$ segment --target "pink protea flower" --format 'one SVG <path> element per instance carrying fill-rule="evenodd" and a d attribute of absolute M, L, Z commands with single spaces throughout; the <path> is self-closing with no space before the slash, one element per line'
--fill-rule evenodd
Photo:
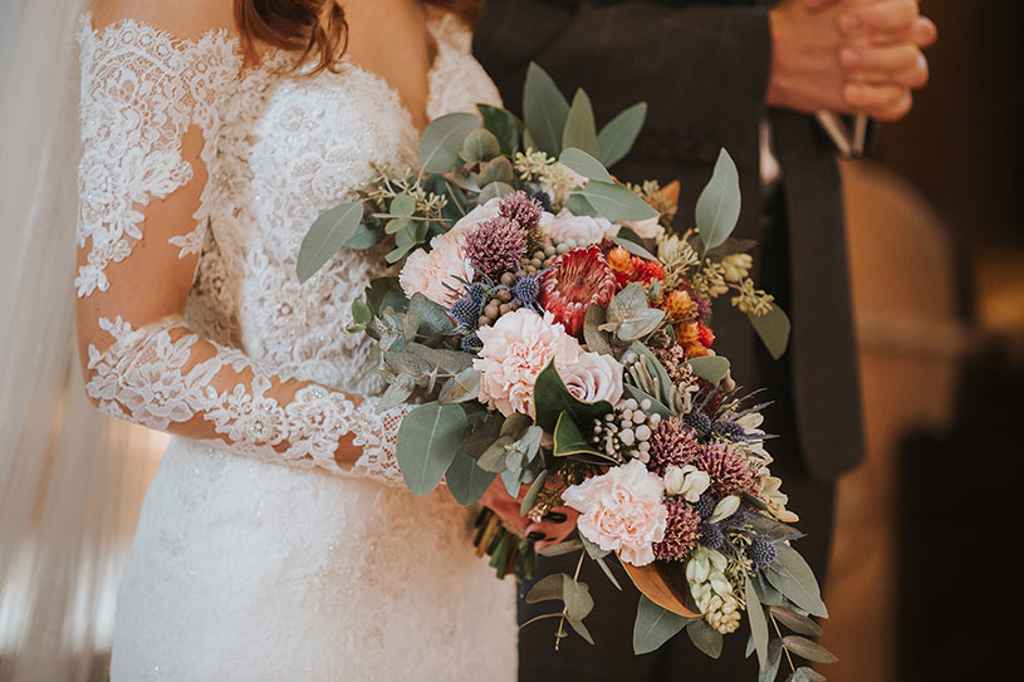
<path fill-rule="evenodd" d="M 683 423 L 679 417 L 672 417 L 662 421 L 652 435 L 648 468 L 659 475 L 664 476 L 668 467 L 672 465 L 682 467 L 689 464 L 695 464 L 699 457 L 707 447 L 699 442 L 693 429 Z"/>
<path fill-rule="evenodd" d="M 657 560 L 684 562 L 698 543 L 701 519 L 699 514 L 694 507 L 680 498 L 671 498 L 666 501 L 666 506 L 668 511 L 666 532 L 663 541 L 654 545 L 654 553 Z"/>
<path fill-rule="evenodd" d="M 694 463 L 700 469 L 704 471 L 710 476 L 713 490 L 723 496 L 745 493 L 754 494 L 759 490 L 759 483 L 758 476 L 745 455 L 724 445 L 712 445 L 704 447 Z"/>
<path fill-rule="evenodd" d="M 516 272 L 527 247 L 526 231 L 516 222 L 500 216 L 485 221 L 465 236 L 465 249 L 467 257 L 477 271 L 496 279 L 504 272 Z"/>
<path fill-rule="evenodd" d="M 628 464 L 611 468 L 608 472 L 567 489 L 562 496 L 567 505 L 581 512 L 578 522 L 578 529 L 583 536 L 606 551 L 616 551 L 621 560 L 635 566 L 643 566 L 655 561 L 654 545 L 664 540 L 668 512 L 663 502 L 664 488 L 661 478 L 647 471 L 643 464 L 637 460 L 631 460 Z"/>
<path fill-rule="evenodd" d="M 541 217 L 543 209 L 539 202 L 528 197 L 525 192 L 519 191 L 502 199 L 498 207 L 501 216 L 516 223 L 521 227 L 526 230 L 536 227 Z"/>
<path fill-rule="evenodd" d="M 587 308 L 592 304 L 607 305 L 612 299 L 616 291 L 616 279 L 601 250 L 597 245 L 573 250 L 558 257 L 549 271 L 543 276 L 541 289 L 540 302 L 543 308 L 554 314 L 556 320 L 564 324 L 567 332 L 575 336 L 581 332 Z"/>

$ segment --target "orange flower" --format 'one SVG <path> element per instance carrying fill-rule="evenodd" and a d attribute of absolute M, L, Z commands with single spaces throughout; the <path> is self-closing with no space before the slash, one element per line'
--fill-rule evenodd
<path fill-rule="evenodd" d="M 707 348 L 698 343 L 686 347 L 686 356 L 689 358 L 705 357 L 710 355 L 711 351 Z"/>
<path fill-rule="evenodd" d="M 678 320 L 690 318 L 694 312 L 696 306 L 688 292 L 684 290 L 673 290 L 668 296 L 665 305 L 665 309 L 669 318 Z"/>
<path fill-rule="evenodd" d="M 695 322 L 678 324 L 676 328 L 677 338 L 679 344 L 686 348 L 695 345 L 699 345 L 700 334 L 699 325 Z"/>
<path fill-rule="evenodd" d="M 627 250 L 621 247 L 615 247 L 607 254 L 607 260 L 610 267 L 614 272 L 628 275 L 632 274 L 634 268 L 632 256 Z"/>
<path fill-rule="evenodd" d="M 712 329 L 701 323 L 699 326 L 699 341 L 704 347 L 709 348 L 714 344 L 716 337 Z"/>

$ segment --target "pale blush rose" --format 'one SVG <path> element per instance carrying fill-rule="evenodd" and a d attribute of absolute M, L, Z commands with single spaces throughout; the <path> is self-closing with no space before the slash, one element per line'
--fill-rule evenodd
<path fill-rule="evenodd" d="M 573 365 L 558 365 L 558 371 L 569 392 L 577 399 L 584 402 L 608 401 L 614 405 L 623 397 L 623 366 L 613 357 L 585 351 Z"/>
<path fill-rule="evenodd" d="M 653 545 L 664 540 L 667 523 L 667 509 L 663 503 L 664 485 L 661 479 L 636 460 L 632 460 L 627 464 L 612 468 L 608 472 L 567 489 L 562 496 L 567 505 L 579 511 L 578 528 L 583 536 L 606 551 L 615 551 L 622 561 L 639 567 L 654 562 Z"/>
<path fill-rule="evenodd" d="M 638 221 L 624 221 L 623 226 L 629 228 L 639 237 L 646 240 L 651 240 L 660 239 L 664 234 L 664 229 L 660 224 L 660 216 L 655 216 L 649 219 Z"/>
<path fill-rule="evenodd" d="M 483 327 L 477 331 L 483 347 L 473 365 L 481 374 L 479 399 L 507 416 L 517 412 L 534 416 L 533 391 L 537 377 L 553 359 L 557 366 L 568 366 L 576 362 L 582 352 L 579 342 L 565 332 L 563 326 L 555 323 L 553 315 L 547 313 L 542 317 L 530 309 L 523 308 L 499 318 L 493 326 Z"/>
<path fill-rule="evenodd" d="M 542 216 L 540 223 L 541 231 L 557 243 L 574 240 L 578 246 L 585 246 L 598 243 L 607 238 L 613 238 L 618 234 L 619 226 L 613 224 L 605 218 L 586 216 L 575 216 L 568 209 L 564 209 L 556 216 L 546 214 Z"/>
<path fill-rule="evenodd" d="M 435 237 L 430 241 L 431 252 L 419 248 L 408 256 L 399 276 L 399 283 L 407 297 L 412 298 L 414 294 L 421 293 L 432 301 L 447 308 L 454 304 L 464 286 L 462 281 L 472 281 L 474 273 L 471 263 L 465 256 L 464 249 L 457 239 L 449 233 Z"/>

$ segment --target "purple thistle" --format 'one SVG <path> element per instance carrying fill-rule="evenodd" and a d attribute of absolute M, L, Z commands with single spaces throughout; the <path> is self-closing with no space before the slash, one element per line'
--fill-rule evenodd
<path fill-rule="evenodd" d="M 506 218 L 500 216 L 481 223 L 467 235 L 465 244 L 466 254 L 476 271 L 497 280 L 503 272 L 515 272 L 518 268 L 527 246 L 526 232 L 519 224 Z"/>
<path fill-rule="evenodd" d="M 778 553 L 775 545 L 761 538 L 755 538 L 748 550 L 748 555 L 757 570 L 762 570 L 775 562 Z"/>
<path fill-rule="evenodd" d="M 500 201 L 498 209 L 501 216 L 517 224 L 525 230 L 529 230 L 537 226 L 542 212 L 542 205 L 522 191 L 518 191 Z"/>
<path fill-rule="evenodd" d="M 538 298 L 540 290 L 539 278 L 531 276 L 524 276 L 517 279 L 512 288 L 513 296 L 524 306 L 536 310 L 538 309 Z"/>
<path fill-rule="evenodd" d="M 478 335 L 476 333 L 463 337 L 460 342 L 460 349 L 464 352 L 476 354 L 483 348 L 483 344 Z"/>
<path fill-rule="evenodd" d="M 697 458 L 695 465 L 710 476 L 712 487 L 716 493 L 723 496 L 745 493 L 754 493 L 757 488 L 757 478 L 746 457 L 722 445 L 705 447 Z"/>
<path fill-rule="evenodd" d="M 727 540 L 724 532 L 719 524 L 705 523 L 700 524 L 699 532 L 701 544 L 717 551 L 721 550 L 725 547 Z"/>
<path fill-rule="evenodd" d="M 668 512 L 667 524 L 663 542 L 655 543 L 653 547 L 656 559 L 666 561 L 684 561 L 696 547 L 699 535 L 700 517 L 694 508 L 683 500 L 678 498 L 666 500 Z"/>
<path fill-rule="evenodd" d="M 672 465 L 681 466 L 693 463 L 706 447 L 699 443 L 693 430 L 687 426 L 677 417 L 662 420 L 652 436 L 648 469 L 664 477 L 667 468 Z"/>

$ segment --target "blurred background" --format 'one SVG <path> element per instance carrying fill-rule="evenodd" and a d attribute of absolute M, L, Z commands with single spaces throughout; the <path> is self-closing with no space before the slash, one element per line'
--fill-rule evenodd
<path fill-rule="evenodd" d="M 825 644 L 842 659 L 827 670 L 830 681 L 971 680 L 1002 674 L 1016 638 L 1015 629 L 1000 630 L 1000 616 L 1012 614 L 1018 525 L 1009 504 L 1020 488 L 1023 451 L 1016 429 L 1024 406 L 1024 240 L 1015 199 L 1021 189 L 1020 4 L 1019 0 L 922 0 L 923 9 L 940 25 L 941 41 L 931 52 L 932 82 L 906 121 L 878 129 L 868 159 L 844 164 L 869 455 L 864 465 L 841 481 L 835 545 L 826 596 L 833 616 L 826 626 Z M 0 414 L 40 420 L 35 447 L 46 454 L 31 463 L 0 456 L 0 680 L 105 681 L 115 590 L 146 485 L 155 471 L 164 438 L 130 426 L 103 424 L 95 440 L 102 445 L 69 461 L 57 461 L 63 425 L 86 417 L 70 396 L 80 395 L 77 367 L 55 366 L 39 353 L 13 366 L 14 351 L 5 346 L 3 370 L 68 376 L 59 393 L 37 391 L 31 382 L 0 401 Z M 6 215 L 24 177 L 44 172 L 73 183 L 74 141 L 50 135 L 39 141 L 17 134 L 44 115 L 57 126 L 75 115 L 73 101 L 43 102 L 33 112 L 19 112 L 34 86 L 11 76 L 20 60 L 44 56 L 72 42 L 73 24 L 49 42 L 15 34 L 10 30 L 30 7 L 78 0 L 0 0 L 0 81 L 4 94 L 0 212 L 4 244 L 26 223 L 73 222 L 73 215 L 54 215 L 43 196 L 26 215 Z M 32 273 L 12 273 L 0 297 L 8 325 L 33 312 Z M 17 145 L 36 145 L 36 167 L 13 167 L 8 161 Z M 69 310 L 53 312 L 52 336 L 70 338 Z M 1 431 L 0 448 L 25 447 L 7 431 Z M 51 286 L 71 286 L 48 272 Z M 54 191 L 74 193 L 74 186 L 56 185 Z M 35 504 L 12 504 L 29 496 Z M 29 509 L 16 518 L 10 509 Z"/>

